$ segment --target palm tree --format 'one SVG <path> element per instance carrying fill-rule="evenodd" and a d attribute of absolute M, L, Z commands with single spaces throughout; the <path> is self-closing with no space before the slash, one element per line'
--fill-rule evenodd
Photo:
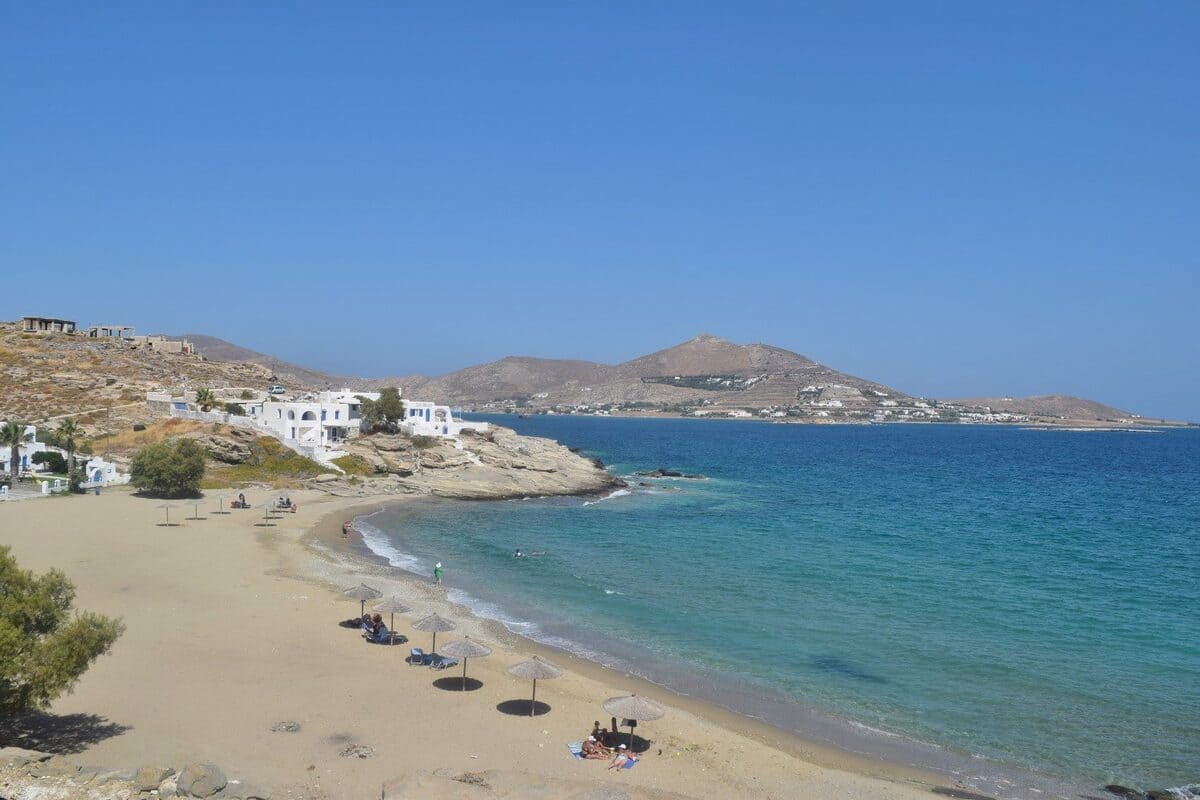
<path fill-rule="evenodd" d="M 218 401 L 213 391 L 207 388 L 199 388 L 196 392 L 196 398 L 195 403 L 201 410 L 205 412 L 209 411 L 212 406 L 216 405 Z"/>
<path fill-rule="evenodd" d="M 58 426 L 56 433 L 63 447 L 67 450 L 68 456 L 68 475 L 73 475 L 75 470 L 75 454 L 76 438 L 82 433 L 76 422 L 72 418 L 68 418 L 61 421 Z"/>
<path fill-rule="evenodd" d="M 7 446 L 11 448 L 10 453 L 9 473 L 15 483 L 20 465 L 20 446 L 24 443 L 25 435 L 25 425 L 15 421 L 7 421 L 0 429 L 0 446 Z"/>

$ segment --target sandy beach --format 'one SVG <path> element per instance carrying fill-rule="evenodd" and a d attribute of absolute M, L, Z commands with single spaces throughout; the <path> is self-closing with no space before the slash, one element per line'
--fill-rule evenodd
<path fill-rule="evenodd" d="M 57 700 L 45 727 L 0 728 L 1 742 L 69 754 L 77 761 L 121 768 L 211 760 L 231 777 L 272 789 L 276 797 L 341 798 L 377 797 L 384 783 L 404 776 L 423 797 L 569 797 L 595 786 L 618 785 L 631 797 L 900 798 L 927 796 L 938 777 L 823 747 L 525 640 L 447 603 L 442 590 L 355 554 L 352 542 L 341 541 L 341 521 L 398 500 L 341 499 L 311 492 L 291 493 L 301 509 L 261 528 L 261 511 L 215 515 L 216 500 L 201 503 L 201 520 L 188 520 L 193 507 L 180 502 L 166 528 L 160 502 L 112 490 L 102 494 L 0 504 L 0 544 L 9 545 L 22 567 L 41 571 L 57 566 L 77 584 L 77 607 L 123 618 L 128 632 L 85 674 L 74 693 Z M 565 746 L 610 717 L 599 706 L 606 697 L 632 692 L 649 695 L 668 707 L 667 716 L 637 729 L 652 744 L 633 770 L 606 771 L 607 762 L 575 760 Z M 472 691 L 458 691 L 457 671 L 436 672 L 406 664 L 409 646 L 429 647 L 429 635 L 411 630 L 412 622 L 433 610 L 454 618 L 460 628 L 438 642 L 469 635 L 493 648 L 492 656 L 470 662 L 468 674 L 483 685 Z M 359 606 L 337 591 L 362 580 L 404 600 L 414 611 L 396 619 L 396 629 L 412 643 L 393 647 L 370 645 L 337 622 L 358 614 Z M 564 678 L 539 683 L 538 697 L 551 711 L 533 718 L 513 713 L 531 687 L 505 670 L 535 652 L 565 668 Z M 484 772 L 492 794 L 473 794 L 478 788 L 437 777 Z M 342 756 L 352 744 L 372 749 L 369 759 Z M 272 731 L 281 722 L 299 723 L 298 732 Z"/>

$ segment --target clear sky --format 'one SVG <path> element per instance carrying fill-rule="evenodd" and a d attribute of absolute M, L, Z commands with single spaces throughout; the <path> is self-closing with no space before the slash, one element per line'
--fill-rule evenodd
<path fill-rule="evenodd" d="M 707 332 L 788 347 L 840 369 L 931 397 L 1072 392 L 1148 414 L 1200 418 L 1200 2 L 962 3 L 541 3 L 3 3 L 0 21 L 0 319 L 35 313 L 138 326 L 141 332 L 206 332 L 313 367 L 358 374 L 440 373 L 510 354 L 620 361 Z"/>

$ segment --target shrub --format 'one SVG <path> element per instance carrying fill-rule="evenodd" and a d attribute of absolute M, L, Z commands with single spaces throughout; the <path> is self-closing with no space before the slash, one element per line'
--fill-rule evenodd
<path fill-rule="evenodd" d="M 71 612 L 76 590 L 62 572 L 53 570 L 39 576 L 18 567 L 7 546 L 0 546 L 0 655 L 0 713 L 13 713 L 36 708 L 45 708 L 55 699 L 70 690 L 95 659 L 108 651 L 125 629 L 121 621 L 87 612 Z"/>
<path fill-rule="evenodd" d="M 243 389 L 239 396 L 241 400 L 250 400 L 254 398 L 255 394 L 248 389 Z"/>
<path fill-rule="evenodd" d="M 53 473 L 66 474 L 68 467 L 66 459 L 59 453 L 51 451 L 43 451 L 32 454 L 31 461 L 34 464 L 43 464 L 47 470 Z"/>
<path fill-rule="evenodd" d="M 436 442 L 435 438 L 433 437 L 421 435 L 411 437 L 410 441 L 413 447 L 419 450 L 427 449 L 434 446 Z"/>
<path fill-rule="evenodd" d="M 247 415 L 245 409 L 241 404 L 232 402 L 226 402 L 224 405 L 224 410 L 228 413 L 234 415 L 243 416 Z"/>
<path fill-rule="evenodd" d="M 343 470 L 346 475 L 367 475 L 372 474 L 374 470 L 369 462 L 361 456 L 356 454 L 351 454 L 333 459 L 333 463 Z"/>
<path fill-rule="evenodd" d="M 132 459 L 130 474 L 132 484 L 142 493 L 153 496 L 166 497 L 194 496 L 198 494 L 205 467 L 205 451 L 196 441 L 189 439 L 173 439 L 146 446 L 137 452 Z"/>

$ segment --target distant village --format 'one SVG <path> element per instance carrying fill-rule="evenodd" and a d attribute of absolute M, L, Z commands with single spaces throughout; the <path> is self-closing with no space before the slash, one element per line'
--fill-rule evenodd
<path fill-rule="evenodd" d="M 338 473 L 344 472 L 335 461 L 348 453 L 340 447 L 367 431 L 363 403 L 380 401 L 384 392 L 328 388 L 323 391 L 295 390 L 276 383 L 260 386 L 183 389 L 162 388 L 145 392 L 145 405 L 154 418 L 180 418 L 245 428 L 276 439 L 286 447 Z M 64 429 L 68 439 L 77 433 L 70 415 L 57 428 L 0 420 L 6 438 L 0 445 L 0 500 L 61 493 L 71 488 L 84 491 L 128 483 L 130 479 L 118 464 L 88 453 L 77 458 L 73 441 L 64 444 Z M 74 320 L 27 315 L 20 320 L 19 329 L 23 335 L 63 335 L 114 342 L 149 353 L 199 356 L 191 341 L 159 335 L 137 335 L 134 325 L 96 324 L 82 330 Z M 407 436 L 448 439 L 461 450 L 458 438 L 464 431 L 487 432 L 489 423 L 462 421 L 459 410 L 430 400 L 400 398 L 401 389 L 395 388 L 395 397 L 402 405 L 403 418 L 394 425 L 397 432 Z M 72 483 L 68 459 L 82 470 Z"/>

